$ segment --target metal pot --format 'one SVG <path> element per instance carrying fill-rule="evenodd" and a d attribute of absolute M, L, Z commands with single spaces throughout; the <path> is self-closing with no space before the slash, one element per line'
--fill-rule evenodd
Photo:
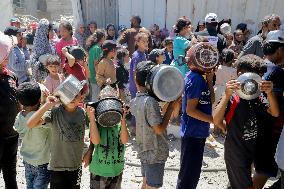
<path fill-rule="evenodd" d="M 112 127 L 116 125 L 121 121 L 123 113 L 123 106 L 122 102 L 118 99 L 116 98 L 109 97 L 102 99 L 97 102 L 88 102 L 87 105 L 95 108 L 95 113 L 97 121 L 101 126 L 106 127 Z"/>
<path fill-rule="evenodd" d="M 154 97 L 159 99 L 159 100 L 168 102 L 176 100 L 183 93 L 184 87 L 184 80 L 182 75 L 180 71 L 176 68 L 172 66 L 166 65 L 156 65 L 151 68 L 151 69 L 146 81 L 146 87 L 148 91 L 149 94 Z"/>
<path fill-rule="evenodd" d="M 260 94 L 261 93 L 259 84 L 261 81 L 261 77 L 258 75 L 254 73 L 245 73 L 241 75 L 236 79 L 241 83 L 241 85 L 240 89 L 236 91 L 239 96 L 243 99 L 247 100 L 251 100 L 257 98 Z"/>
<path fill-rule="evenodd" d="M 68 104 L 79 94 L 83 87 L 86 82 L 87 81 L 79 81 L 75 76 L 71 75 L 69 75 L 55 90 L 53 95 L 56 96 L 58 96 L 63 104 Z"/>

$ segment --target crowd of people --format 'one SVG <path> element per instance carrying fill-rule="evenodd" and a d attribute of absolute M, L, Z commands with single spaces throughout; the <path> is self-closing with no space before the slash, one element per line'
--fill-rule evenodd
<path fill-rule="evenodd" d="M 131 135 L 136 138 L 138 157 L 141 162 L 141 173 L 143 177 L 142 189 L 162 188 L 165 165 L 169 154 L 166 131 L 170 121 L 176 120 L 180 124 L 181 144 L 180 168 L 176 189 L 193 189 L 197 187 L 201 171 L 205 142 L 210 133 L 210 124 L 214 125 L 214 134 L 222 133 L 225 137 L 225 162 L 229 180 L 228 188 L 237 189 L 262 189 L 268 179 L 281 173 L 281 178 L 271 187 L 284 189 L 284 118 L 284 71 L 282 67 L 284 59 L 284 33 L 279 16 L 274 14 L 266 16 L 261 22 L 261 28 L 257 35 L 250 38 L 250 32 L 245 23 L 241 23 L 232 31 L 231 18 L 220 21 L 215 13 L 208 13 L 203 20 L 199 20 L 195 30 L 189 19 L 184 16 L 178 19 L 172 30 L 162 29 L 155 23 L 149 30 L 141 26 L 141 18 L 137 16 L 130 17 L 131 28 L 109 24 L 104 29 L 98 27 L 94 20 L 88 24 L 79 23 L 74 27 L 68 21 L 61 21 L 58 27 L 47 19 L 42 19 L 37 23 L 33 22 L 25 29 L 17 18 L 12 18 L 10 24 L 0 36 L 0 167 L 7 189 L 17 189 L 16 170 L 18 144 L 24 163 L 26 183 L 28 189 L 48 188 L 49 184 L 51 189 L 80 188 L 82 170 L 82 166 L 89 166 L 90 176 L 90 189 L 116 189 L 121 188 L 122 177 L 124 166 L 125 145 Z M 184 92 L 181 97 L 163 106 L 149 94 L 145 85 L 151 65 L 169 65 L 177 68 L 184 78 Z M 96 119 L 94 107 L 84 106 L 86 102 L 99 102 L 103 97 L 103 92 L 110 87 L 125 105 L 121 122 L 113 127 L 102 127 Z M 209 72 L 200 71 L 185 58 L 192 46 L 205 41 L 216 47 L 219 53 L 219 65 Z M 235 92 L 242 87 L 237 77 L 249 71 L 263 77 L 260 83 L 261 95 L 254 100 L 244 100 Z M 63 104 L 55 94 L 57 88 L 69 75 L 73 75 L 84 84 L 83 88 L 69 104 Z M 83 155 L 85 131 L 89 127 L 90 146 Z"/>

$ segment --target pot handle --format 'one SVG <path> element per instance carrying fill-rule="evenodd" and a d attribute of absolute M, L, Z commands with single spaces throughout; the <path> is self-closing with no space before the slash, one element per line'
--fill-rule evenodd
<path fill-rule="evenodd" d="M 88 106 L 92 106 L 90 107 L 96 108 L 98 103 L 99 102 L 87 102 L 86 105 Z"/>

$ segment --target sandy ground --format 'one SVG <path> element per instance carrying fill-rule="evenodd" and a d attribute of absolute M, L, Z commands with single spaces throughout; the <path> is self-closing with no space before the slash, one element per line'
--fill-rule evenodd
<path fill-rule="evenodd" d="M 221 169 L 221 171 L 214 172 L 210 172 L 202 171 L 200 179 L 197 189 L 222 189 L 226 188 L 228 181 L 226 171 L 222 170 L 225 166 L 224 161 L 224 150 L 223 146 L 224 138 L 222 137 L 218 137 L 215 142 L 206 145 L 204 154 L 203 169 Z M 130 166 L 126 165 L 123 175 L 122 189 L 137 189 L 141 187 L 142 179 L 140 171 L 140 167 Z M 180 139 L 176 138 L 178 139 L 173 140 L 169 140 L 170 151 L 170 155 L 166 163 L 166 167 L 175 169 L 179 169 L 180 145 Z M 176 185 L 178 171 L 166 170 L 165 172 L 163 189 L 174 189 Z M 137 164 L 139 164 L 139 161 L 136 157 L 137 152 L 135 150 L 135 138 L 131 138 L 126 148 L 126 162 Z M 19 189 L 24 189 L 25 187 L 24 166 L 23 168 L 22 158 L 18 152 L 17 178 Z M 86 189 L 89 188 L 89 173 L 88 168 L 83 168 L 83 172 L 81 186 L 82 189 Z M 0 189 L 4 188 L 3 178 L 1 173 L 0 178 Z M 271 183 L 272 181 L 268 182 Z"/>

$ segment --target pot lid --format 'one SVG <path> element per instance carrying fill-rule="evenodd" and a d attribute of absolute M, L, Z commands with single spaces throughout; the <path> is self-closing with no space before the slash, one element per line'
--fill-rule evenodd
<path fill-rule="evenodd" d="M 257 98 L 260 94 L 261 93 L 259 83 L 260 85 L 261 79 L 262 78 L 258 75 L 254 73 L 252 73 L 248 72 L 250 73 L 245 73 L 239 76 L 237 79 L 240 83 L 241 85 L 240 89 L 236 91 L 239 96 L 243 99 L 247 100 L 251 100 Z"/>

